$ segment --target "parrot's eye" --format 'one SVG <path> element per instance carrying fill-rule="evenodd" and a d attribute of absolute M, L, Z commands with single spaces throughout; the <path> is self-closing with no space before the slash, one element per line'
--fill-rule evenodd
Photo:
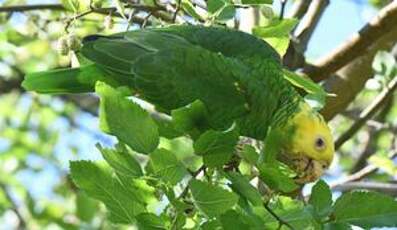
<path fill-rule="evenodd" d="M 315 149 L 320 151 L 325 149 L 326 145 L 325 141 L 323 137 L 317 137 L 315 140 Z"/>

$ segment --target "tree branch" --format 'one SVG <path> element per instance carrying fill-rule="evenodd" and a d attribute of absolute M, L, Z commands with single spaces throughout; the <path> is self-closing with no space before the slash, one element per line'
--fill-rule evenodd
<path fill-rule="evenodd" d="M 294 70 L 303 66 L 305 62 L 304 54 L 307 48 L 308 43 L 316 27 L 326 8 L 329 4 L 329 0 L 313 0 L 310 5 L 305 15 L 297 28 L 293 31 L 293 38 L 290 43 L 288 49 L 287 53 L 284 58 L 284 64 L 290 68 L 290 69 Z"/>
<path fill-rule="evenodd" d="M 358 131 L 365 123 L 367 121 L 372 117 L 373 117 L 378 110 L 388 101 L 393 94 L 395 92 L 393 91 L 397 89 L 397 76 L 391 80 L 387 86 L 374 100 L 366 109 L 362 111 L 357 121 L 344 133 L 336 140 L 335 145 L 335 149 L 337 150 Z"/>
<path fill-rule="evenodd" d="M 301 19 L 306 13 L 312 0 L 298 0 L 293 6 L 293 7 L 288 16 L 292 18 L 294 18 Z"/>
<path fill-rule="evenodd" d="M 360 189 L 376 191 L 394 196 L 397 196 L 397 184 L 389 183 L 375 182 L 371 182 L 367 181 L 369 182 L 350 182 L 346 183 L 333 187 L 333 190 L 341 191 L 342 192 Z"/>
<path fill-rule="evenodd" d="M 305 65 L 303 72 L 317 82 L 325 79 L 335 72 L 356 58 L 366 54 L 369 46 L 382 37 L 385 33 L 395 29 L 395 25 L 397 25 L 397 2 L 393 1 L 379 12 L 379 14 L 366 25 L 356 34 L 338 48 L 312 65 Z"/>
<path fill-rule="evenodd" d="M 38 10 L 57 10 L 64 11 L 66 10 L 62 4 L 36 4 L 34 5 L 21 5 L 5 6 L 1 6 L 0 9 L 0 13 L 5 12 L 20 12 Z"/>

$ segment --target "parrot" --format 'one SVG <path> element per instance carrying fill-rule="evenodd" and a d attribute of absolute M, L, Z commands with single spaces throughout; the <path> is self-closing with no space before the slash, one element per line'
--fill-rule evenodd
<path fill-rule="evenodd" d="M 297 183 L 303 184 L 318 179 L 331 164 L 334 154 L 333 138 L 330 129 L 322 116 L 308 105 L 291 83 L 283 77 L 283 68 L 280 57 L 276 50 L 262 39 L 241 31 L 225 27 L 193 25 L 168 25 L 170 26 L 147 28 L 117 33 L 110 35 L 90 35 L 83 38 L 81 47 L 77 54 L 84 58 L 85 64 L 75 68 L 64 68 L 47 71 L 28 73 L 21 85 L 27 90 L 50 94 L 77 93 L 87 93 L 95 91 L 95 84 L 100 81 L 115 87 L 128 87 L 140 98 L 154 105 L 158 111 L 170 114 L 173 110 L 186 106 L 196 101 L 202 102 L 208 112 L 208 122 L 211 129 L 222 130 L 235 123 L 239 128 L 240 135 L 264 141 L 270 130 L 281 133 L 279 151 L 277 157 L 297 173 L 294 179 Z"/>

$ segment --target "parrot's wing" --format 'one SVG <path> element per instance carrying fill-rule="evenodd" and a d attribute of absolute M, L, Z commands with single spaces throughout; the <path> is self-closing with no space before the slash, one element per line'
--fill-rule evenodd
<path fill-rule="evenodd" d="M 248 34 L 241 31 L 223 27 L 209 27 L 185 25 L 174 25 L 153 30 L 175 35 L 176 35 L 185 39 L 192 44 L 197 45 L 213 52 L 222 53 L 224 56 L 236 58 L 243 60 L 258 56 L 258 60 L 271 58 L 280 62 L 280 58 L 276 50 L 263 40 L 254 36 Z"/>
<path fill-rule="evenodd" d="M 191 46 L 187 49 L 182 49 L 172 48 L 159 51 L 150 55 L 146 55 L 134 63 L 132 70 L 136 77 L 136 85 L 138 92 L 141 92 L 144 98 L 156 105 L 165 109 L 170 110 L 178 108 L 188 104 L 196 100 L 199 100 L 204 103 L 208 111 L 212 125 L 216 124 L 217 128 L 226 128 L 231 125 L 233 121 L 247 113 L 245 96 L 243 90 L 240 86 L 238 76 L 246 67 L 235 61 L 196 46 Z"/>

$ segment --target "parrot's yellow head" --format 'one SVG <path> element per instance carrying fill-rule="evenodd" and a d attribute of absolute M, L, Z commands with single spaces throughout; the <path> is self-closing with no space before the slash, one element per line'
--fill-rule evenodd
<path fill-rule="evenodd" d="M 289 140 L 283 148 L 283 152 L 279 156 L 280 160 L 290 166 L 297 174 L 295 181 L 298 183 L 305 183 L 314 181 L 319 178 L 332 162 L 334 154 L 334 144 L 331 132 L 328 126 L 322 116 L 311 108 L 307 103 L 301 102 L 297 113 L 287 123 L 285 131 L 292 132 L 289 136 Z"/>

